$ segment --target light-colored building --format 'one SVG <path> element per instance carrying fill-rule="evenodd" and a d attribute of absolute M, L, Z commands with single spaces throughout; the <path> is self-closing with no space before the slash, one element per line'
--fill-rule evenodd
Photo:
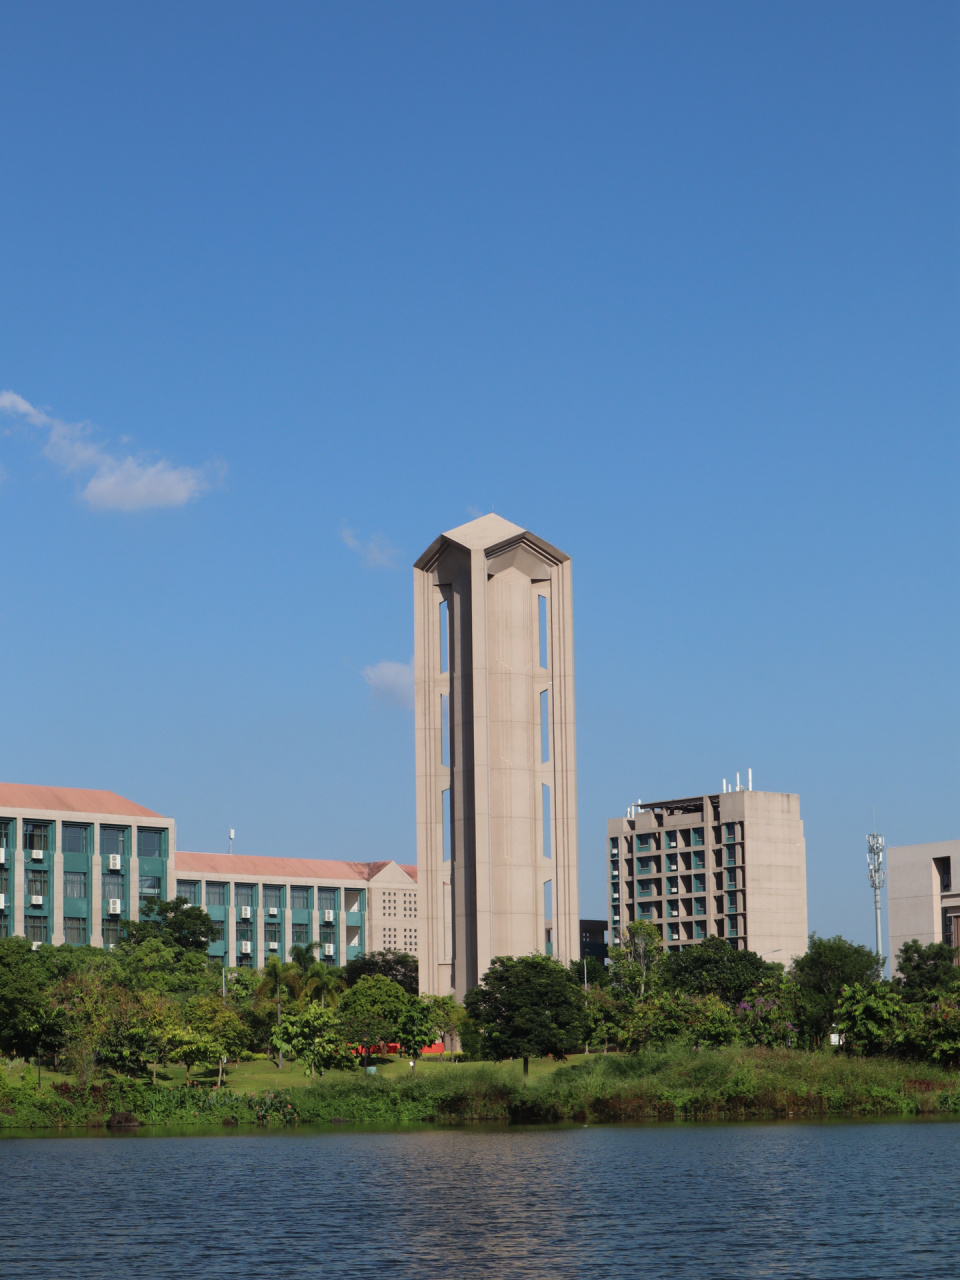
<path fill-rule="evenodd" d="M 567 555 L 519 526 L 492 513 L 440 535 L 417 560 L 414 571 L 417 840 L 421 916 L 420 989 L 462 998 L 498 955 L 552 954 L 565 963 L 579 955 L 576 782 L 571 562 Z"/>
<path fill-rule="evenodd" d="M 204 909 L 223 926 L 222 937 L 210 946 L 210 954 L 233 964 L 261 966 L 270 954 L 286 957 L 293 943 L 319 942 L 320 959 L 339 965 L 368 951 L 386 949 L 418 954 L 417 871 L 389 860 L 371 863 L 176 851 L 175 821 L 108 791 L 0 784 L 0 936 L 23 936 L 36 943 L 108 946 L 117 940 L 120 920 L 138 920 L 146 899 L 183 897 Z"/>
<path fill-rule="evenodd" d="M 926 844 L 891 847 L 887 849 L 887 893 L 889 950 L 893 969 L 898 952 L 905 942 L 915 939 L 924 944 L 943 942 L 955 947 L 960 945 L 960 839 Z"/>
<path fill-rule="evenodd" d="M 630 921 L 646 919 L 658 926 L 668 950 L 676 951 L 710 936 L 724 937 L 737 949 L 748 949 L 786 964 L 808 949 L 805 844 L 798 795 L 736 790 L 707 795 L 632 805 L 624 817 L 608 821 L 610 941 L 616 946 Z"/>

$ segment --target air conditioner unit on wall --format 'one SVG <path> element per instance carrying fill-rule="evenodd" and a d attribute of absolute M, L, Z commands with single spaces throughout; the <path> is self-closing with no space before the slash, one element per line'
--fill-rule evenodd
<path fill-rule="evenodd" d="M 117 871 L 122 870 L 122 859 L 120 854 L 109 854 L 109 871 Z"/>
<path fill-rule="evenodd" d="M 278 914 L 278 907 L 269 907 L 268 910 L 268 914 L 272 917 L 276 917 Z"/>
<path fill-rule="evenodd" d="M 334 944 L 326 943 L 323 947 L 323 954 L 326 956 L 333 956 L 335 952 Z"/>
<path fill-rule="evenodd" d="M 323 919 L 325 923 L 333 923 L 334 919 L 334 911 L 331 909 L 325 909 L 323 915 Z"/>
<path fill-rule="evenodd" d="M 44 900 L 43 895 L 32 894 L 30 901 L 32 907 L 42 907 Z"/>
<path fill-rule="evenodd" d="M 44 857 L 44 851 L 41 849 L 31 849 L 31 860 L 36 861 L 42 861 Z"/>
<path fill-rule="evenodd" d="M 251 942 L 245 940 L 240 942 L 240 950 L 241 954 L 247 955 L 251 954 L 252 948 Z"/>
<path fill-rule="evenodd" d="M 32 950 L 36 951 L 42 945 L 40 941 L 32 941 Z"/>
<path fill-rule="evenodd" d="M 279 946 L 278 942 L 274 941 L 270 941 L 268 945 L 268 949 L 273 952 L 278 951 Z"/>
<path fill-rule="evenodd" d="M 6 894 L 0 892 L 0 911 L 6 911 Z"/>
<path fill-rule="evenodd" d="M 251 908 L 248 906 L 240 906 L 240 919 L 247 920 L 251 919 Z"/>
<path fill-rule="evenodd" d="M 6 849 L 1 847 L 0 848 L 0 865 L 6 865 Z"/>
<path fill-rule="evenodd" d="M 110 898 L 108 901 L 108 913 L 111 915 L 120 915 L 122 910 L 122 899 Z"/>

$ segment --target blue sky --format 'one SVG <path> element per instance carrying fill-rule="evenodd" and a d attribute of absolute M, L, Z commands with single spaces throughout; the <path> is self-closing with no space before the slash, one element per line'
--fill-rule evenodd
<path fill-rule="evenodd" d="M 756 787 L 799 792 L 807 832 L 810 928 L 871 940 L 864 836 L 875 820 L 891 844 L 958 837 L 957 629 L 958 11 L 952 4 L 178 4 L 44 4 L 5 7 L 0 102 L 6 182 L 0 213 L 0 572 L 4 605 L 0 776 L 8 780 L 112 788 L 178 819 L 181 848 L 221 850 L 233 825 L 238 851 L 415 860 L 413 738 L 400 667 L 412 656 L 411 562 L 436 534 L 491 508 L 562 547 L 574 557 L 582 913 L 604 914 L 604 822 L 635 799 L 703 792 L 752 766 Z"/>

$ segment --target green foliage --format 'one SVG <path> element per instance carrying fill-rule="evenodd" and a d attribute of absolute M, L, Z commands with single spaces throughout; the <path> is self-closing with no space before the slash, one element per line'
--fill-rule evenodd
<path fill-rule="evenodd" d="M 737 1040 L 744 1045 L 791 1048 L 796 1046 L 799 1040 L 798 1025 L 798 991 L 792 979 L 781 972 L 778 976 L 767 978 L 738 1004 L 735 1011 Z"/>
<path fill-rule="evenodd" d="M 347 1043 L 359 1046 L 368 1057 L 378 1045 L 397 1041 L 400 1026 L 407 1009 L 410 997 L 400 985 L 382 974 L 363 975 L 340 998 L 338 1013 Z"/>
<path fill-rule="evenodd" d="M 589 988 L 586 994 L 586 1006 L 588 1022 L 588 1031 L 587 1044 L 591 1051 L 606 1050 L 607 1046 L 617 1042 L 623 1029 L 625 1018 L 629 1012 L 630 1006 L 617 999 L 611 987 L 594 986 Z"/>
<path fill-rule="evenodd" d="M 935 1063 L 943 1068 L 960 1069 L 960 1004 L 955 1000 L 941 1000 L 927 1005 L 904 1005 L 904 1043 L 908 1052 L 918 1058 Z"/>
<path fill-rule="evenodd" d="M 790 972 L 798 987 L 799 1009 L 802 1033 L 807 1042 L 818 1045 L 826 1038 L 834 1021 L 835 1011 L 845 986 L 868 985 L 882 979 L 883 960 L 867 947 L 852 943 L 839 936 L 823 939 L 812 933 L 809 939 L 808 952 L 793 961 Z"/>
<path fill-rule="evenodd" d="M 701 995 L 692 995 L 682 991 L 661 991 L 637 1003 L 632 1014 L 626 1020 L 620 1035 L 621 1046 L 632 1053 L 651 1046 L 662 1047 L 673 1040 L 698 1046 L 715 1046 L 731 1044 L 737 1039 L 737 1018 L 725 1001 L 712 992 Z"/>
<path fill-rule="evenodd" d="M 220 938 L 220 927 L 201 907 L 190 905 L 187 899 L 180 897 L 170 901 L 150 899 L 144 904 L 139 921 L 123 920 L 120 925 L 121 937 L 129 944 L 135 947 L 151 938 L 157 938 L 167 946 L 198 952 L 205 957 L 209 943 Z"/>
<path fill-rule="evenodd" d="M 960 988 L 960 967 L 957 963 L 958 950 L 942 942 L 936 942 L 925 945 L 914 939 L 903 944 L 898 953 L 896 963 L 897 975 L 894 979 L 894 984 L 906 1002 L 924 1002 L 957 993 Z"/>
<path fill-rule="evenodd" d="M 553 1056 L 560 1059 L 585 1043 L 589 1029 L 584 993 L 571 972 L 558 962 L 541 954 L 515 958 L 496 957 L 479 985 L 466 994 L 465 1005 L 478 1035 L 484 1056 L 496 1061 L 505 1059 Z"/>
<path fill-rule="evenodd" d="M 325 1070 L 340 1069 L 352 1070 L 355 1066 L 355 1060 L 345 1042 L 342 1026 L 336 1014 L 315 1002 L 302 1009 L 284 1016 L 279 1027 L 274 1030 L 272 1040 L 275 1048 L 301 1061 L 312 1077 L 318 1069 L 322 1075 Z"/>
<path fill-rule="evenodd" d="M 667 953 L 658 969 L 658 981 L 665 989 L 695 995 L 713 994 L 730 1005 L 735 1005 L 746 998 L 747 994 L 764 981 L 775 977 L 783 971 L 783 966 L 766 962 L 753 951 L 733 949 L 727 940 L 710 936 L 695 946 L 689 946 L 678 952 Z"/>
<path fill-rule="evenodd" d="M 408 954 L 390 950 L 385 950 L 365 954 L 347 962 L 344 972 L 347 987 L 352 988 L 363 976 L 382 976 L 391 980 L 401 987 L 409 994 L 415 996 L 419 993 L 418 961 L 416 957 Z"/>
<path fill-rule="evenodd" d="M 588 987 L 599 986 L 608 986 L 610 982 L 610 973 L 607 967 L 600 959 L 592 955 L 578 960 L 571 960 L 568 967 L 579 983 L 583 983 L 585 966 Z"/>
<path fill-rule="evenodd" d="M 902 997 L 886 982 L 874 982 L 867 984 L 856 983 L 843 988 L 835 1012 L 836 1027 L 845 1052 L 860 1055 L 872 1055 L 895 1052 L 904 1041 L 904 1025 L 902 1011 Z"/>
<path fill-rule="evenodd" d="M 25 938 L 14 937 L 0 940 L 0 1052 L 8 1056 L 31 1057 L 38 1053 L 62 1048 L 65 1032 L 64 1021 L 60 1012 L 51 1001 L 49 993 L 52 985 L 67 967 L 56 964 L 54 948 L 41 948 L 36 953 Z"/>
<path fill-rule="evenodd" d="M 657 974 L 664 961 L 663 943 L 658 928 L 649 921 L 641 920 L 630 923 L 622 934 L 623 941 L 621 946 L 611 948 L 609 956 L 609 979 L 611 984 L 624 998 L 641 998 L 656 981 Z"/>
<path fill-rule="evenodd" d="M 407 1004 L 399 1022 L 397 1042 L 401 1045 L 405 1053 L 410 1054 L 415 1061 L 420 1057 L 424 1048 L 433 1043 L 441 1033 L 437 1017 L 438 1009 L 437 1004 L 418 997 L 408 997 Z"/>

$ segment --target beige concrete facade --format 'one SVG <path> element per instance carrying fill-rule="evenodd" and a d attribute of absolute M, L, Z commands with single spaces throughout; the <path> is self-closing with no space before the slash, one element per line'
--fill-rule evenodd
<path fill-rule="evenodd" d="M 726 937 L 732 944 L 786 964 L 808 949 L 805 844 L 798 795 L 741 790 L 631 806 L 625 817 L 608 822 L 610 877 L 610 937 L 614 946 L 630 921 L 644 918 L 657 925 L 669 950 L 678 950 L 710 936 Z"/>
<path fill-rule="evenodd" d="M 492 513 L 439 536 L 417 561 L 414 569 L 417 838 L 421 920 L 420 981 L 422 991 L 463 997 L 481 978 L 495 956 L 548 952 L 564 962 L 579 956 L 576 783 L 571 562 L 567 555 L 520 527 Z"/>
<path fill-rule="evenodd" d="M 926 945 L 933 942 L 945 942 L 955 947 L 960 945 L 960 839 L 907 846 L 890 847 L 887 851 L 887 896 L 889 952 L 893 971 L 896 956 L 904 943 L 915 939 Z"/>

